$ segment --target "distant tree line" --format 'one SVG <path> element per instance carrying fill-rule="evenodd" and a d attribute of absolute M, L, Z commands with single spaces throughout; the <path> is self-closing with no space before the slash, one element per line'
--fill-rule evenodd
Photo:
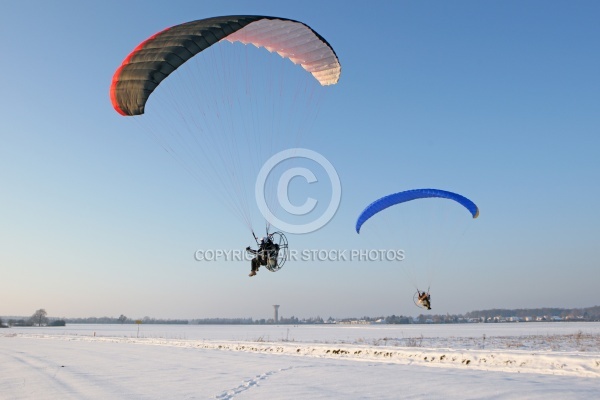
<path fill-rule="evenodd" d="M 190 324 L 205 324 L 210 325 L 214 324 L 237 325 L 245 325 L 254 323 L 252 318 L 205 318 L 203 319 L 196 319 L 190 320 Z"/>
<path fill-rule="evenodd" d="M 473 311 L 465 314 L 465 318 L 483 318 L 486 320 L 490 318 L 500 317 L 504 318 L 517 317 L 521 318 L 534 317 L 559 317 L 564 320 L 596 321 L 600 321 L 600 306 L 593 306 L 595 307 L 565 309 L 561 308 L 544 308 L 522 309 L 496 309 L 477 311 Z"/>
<path fill-rule="evenodd" d="M 566 309 L 560 308 L 506 309 L 494 309 L 469 312 L 465 314 L 450 315 L 422 314 L 415 318 L 401 315 L 371 317 L 334 319 L 332 316 L 325 320 L 319 316 L 310 318 L 282 317 L 276 323 L 274 319 L 228 318 L 180 319 L 155 319 L 147 316 L 141 319 L 135 319 L 129 318 L 122 314 L 118 317 L 56 318 L 48 318 L 45 309 L 39 309 L 30 318 L 9 319 L 5 322 L 0 318 L 0 327 L 13 326 L 64 326 L 68 323 L 77 324 L 133 324 L 137 323 L 150 324 L 177 324 L 181 325 L 194 324 L 218 325 L 222 324 L 237 325 L 255 325 L 270 324 L 289 325 L 339 323 L 375 323 L 398 324 L 425 323 L 467 323 L 479 320 L 486 322 L 500 322 L 516 317 L 524 321 L 526 319 L 548 321 L 558 318 L 565 321 L 600 321 L 600 306 Z"/>
<path fill-rule="evenodd" d="M 141 320 L 143 324 L 189 324 L 189 320 L 185 319 L 161 319 L 153 318 L 146 316 L 142 318 L 129 318 L 122 314 L 118 317 L 98 317 L 76 318 L 67 318 L 66 321 L 67 323 L 78 324 L 135 324 L 137 320 Z"/>
<path fill-rule="evenodd" d="M 26 319 L 25 318 L 17 319 L 8 319 L 7 322 L 8 326 L 60 326 L 65 326 L 65 321 L 58 319 L 51 319 L 47 317 L 47 313 L 45 309 L 37 309 L 32 316 Z M 0 327 L 7 327 L 3 325 L 1 319 L 0 321 Z"/>
<path fill-rule="evenodd" d="M 189 324 L 188 319 L 158 319 L 149 317 L 145 317 L 141 319 L 131 319 L 123 315 L 116 317 L 99 317 L 77 318 L 48 318 L 45 309 L 39 309 L 30 318 L 12 318 L 7 320 L 7 326 L 23 327 L 36 326 L 66 326 L 67 323 L 80 324 L 133 324 L 137 321 L 142 321 L 139 323 L 150 324 Z M 7 327 L 3 325 L 0 319 L 0 327 Z"/>
<path fill-rule="evenodd" d="M 294 316 L 288 318 L 280 317 L 277 323 L 285 325 L 286 324 L 322 324 L 326 322 L 319 316 L 315 317 L 311 317 L 303 319 L 300 319 Z M 272 319 L 261 319 L 255 321 L 255 324 L 272 324 L 276 322 Z"/>
<path fill-rule="evenodd" d="M 385 318 L 385 322 L 388 324 L 407 324 L 411 323 L 411 318 L 409 317 L 392 315 Z"/>

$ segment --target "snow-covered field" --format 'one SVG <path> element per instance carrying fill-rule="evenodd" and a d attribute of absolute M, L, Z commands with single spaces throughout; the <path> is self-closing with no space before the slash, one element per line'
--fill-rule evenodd
<path fill-rule="evenodd" d="M 148 325 L 137 325 L 72 325 L 56 328 L 13 328 L 0 330 L 0 399 L 85 399 L 89 398 L 160 399 L 216 398 L 221 399 L 289 399 L 293 398 L 394 399 L 405 398 L 584 399 L 597 398 L 600 391 L 600 323 L 554 323 L 533 323 L 438 325 L 292 325 L 259 326 L 197 325 L 188 326 Z"/>

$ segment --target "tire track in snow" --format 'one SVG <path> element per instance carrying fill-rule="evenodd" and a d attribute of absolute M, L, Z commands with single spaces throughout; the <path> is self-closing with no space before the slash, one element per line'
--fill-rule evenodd
<path fill-rule="evenodd" d="M 75 365 L 59 362 L 43 355 L 20 352 L 11 352 L 0 349 L 2 360 L 10 364 L 12 369 L 19 369 L 16 374 L 27 378 L 13 378 L 10 383 L 11 392 L 2 394 L 10 394 L 9 398 L 25 398 L 54 397 L 64 399 L 103 398 L 113 398 L 115 392 L 128 395 L 124 387 L 113 382 L 108 390 L 106 389 L 108 381 L 97 376 L 94 370 L 82 370 Z"/>
<path fill-rule="evenodd" d="M 81 398 L 85 398 L 85 393 L 79 391 L 70 379 L 64 379 L 61 372 L 64 366 L 55 364 L 41 358 L 27 354 L 19 355 L 13 353 L 9 354 L 3 351 L 4 359 L 18 364 L 23 368 L 30 371 L 34 371 L 36 379 L 32 380 L 23 379 L 18 390 L 23 392 L 23 394 L 35 395 L 36 391 L 40 386 L 39 382 L 43 382 L 45 388 L 50 387 L 56 390 L 56 392 L 61 394 L 62 398 L 71 398 L 76 399 Z M 26 376 L 31 376 L 29 372 Z"/>

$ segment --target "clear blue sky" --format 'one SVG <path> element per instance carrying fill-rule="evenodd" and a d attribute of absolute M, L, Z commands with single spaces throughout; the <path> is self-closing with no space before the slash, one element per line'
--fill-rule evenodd
<path fill-rule="evenodd" d="M 309 235 L 289 235 L 296 249 L 362 249 L 374 244 L 354 231 L 355 218 L 368 203 L 383 195 L 412 188 L 433 187 L 460 192 L 476 202 L 482 213 L 459 238 L 453 253 L 436 264 L 432 296 L 435 313 L 459 313 L 486 308 L 582 307 L 600 304 L 597 291 L 600 282 L 598 237 L 600 184 L 600 4 L 594 1 L 324 2 L 241 1 L 101 2 L 57 1 L 4 2 L 0 19 L 2 94 L 0 98 L 0 268 L 0 315 L 28 315 L 43 307 L 52 316 L 112 316 L 180 318 L 227 317 L 270 318 L 273 304 L 281 304 L 280 316 L 418 315 L 411 299 L 414 288 L 399 264 L 337 263 L 290 263 L 277 273 L 263 271 L 250 280 L 247 263 L 209 264 L 196 262 L 192 256 L 198 248 L 242 248 L 252 242 L 245 227 L 209 193 L 199 189 L 194 180 L 158 146 L 115 112 L 107 96 L 111 77 L 125 56 L 144 38 L 170 25 L 219 15 L 246 14 L 280 16 L 305 22 L 327 39 L 337 52 L 343 68 L 340 82 L 328 94 L 324 110 L 315 121 L 313 140 L 303 144 L 327 157 L 340 174 L 343 192 L 341 206 L 331 223 Z M 398 238 L 411 236 L 398 219 Z"/>

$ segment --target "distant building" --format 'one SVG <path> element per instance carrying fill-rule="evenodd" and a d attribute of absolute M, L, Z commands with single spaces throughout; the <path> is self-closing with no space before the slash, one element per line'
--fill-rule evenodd
<path fill-rule="evenodd" d="M 338 322 L 341 324 L 349 324 L 353 325 L 358 324 L 370 324 L 370 322 L 365 320 L 343 320 Z"/>
<path fill-rule="evenodd" d="M 278 315 L 278 310 L 280 306 L 281 305 L 273 305 L 274 309 L 274 323 L 278 323 L 279 320 Z"/>

